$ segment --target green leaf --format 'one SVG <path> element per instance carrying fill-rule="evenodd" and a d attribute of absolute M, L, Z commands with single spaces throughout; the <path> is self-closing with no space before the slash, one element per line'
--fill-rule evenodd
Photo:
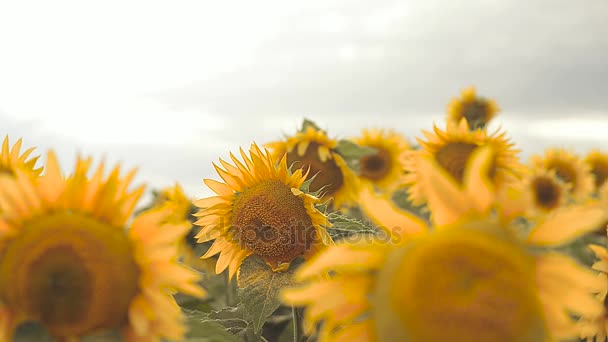
<path fill-rule="evenodd" d="M 323 131 L 315 122 L 309 119 L 305 118 L 303 120 L 300 132 L 304 132 L 310 127 L 317 131 Z"/>
<path fill-rule="evenodd" d="M 26 322 L 21 324 L 16 328 L 13 339 L 15 341 L 32 341 L 49 342 L 53 341 L 53 339 L 43 325 L 39 323 L 35 322 Z"/>
<path fill-rule="evenodd" d="M 402 188 L 397 190 L 392 194 L 391 198 L 394 203 L 400 208 L 415 214 L 415 215 L 428 221 L 430 220 L 430 212 L 426 206 L 424 205 L 419 206 L 415 206 L 409 199 L 408 188 Z"/>
<path fill-rule="evenodd" d="M 293 274 L 299 263 L 293 262 L 288 270 L 284 272 L 273 272 L 267 264 L 259 257 L 254 255 L 245 259 L 243 263 L 240 267 L 237 276 L 238 286 L 237 295 L 243 304 L 245 309 L 245 317 L 252 321 L 255 334 L 260 332 L 265 322 L 281 304 L 279 298 L 279 294 L 282 288 L 294 285 Z"/>
<path fill-rule="evenodd" d="M 343 139 L 338 141 L 337 145 L 334 149 L 346 162 L 349 167 L 350 168 L 358 172 L 360 159 L 363 157 L 376 154 L 377 150 L 371 147 L 361 146 L 349 140 Z"/>
<path fill-rule="evenodd" d="M 354 235 L 363 234 L 367 234 L 374 235 L 378 233 L 378 230 L 369 224 L 351 217 L 342 214 L 338 212 L 334 212 L 329 214 L 328 213 L 328 218 L 332 225 L 327 231 L 334 240 L 339 240 Z"/>
<path fill-rule="evenodd" d="M 581 263 L 589 267 L 595 262 L 597 261 L 597 258 L 591 249 L 587 247 L 592 244 L 603 246 L 607 245 L 606 244 L 606 236 L 603 234 L 598 234 L 590 233 L 579 238 L 575 240 L 568 244 L 559 247 L 558 250 L 571 256 Z"/>
<path fill-rule="evenodd" d="M 204 341 L 215 342 L 226 341 L 231 342 L 254 341 L 262 340 L 254 334 L 250 322 L 244 318 L 244 311 L 241 305 L 236 307 L 230 307 L 208 313 L 192 310 L 183 309 L 187 318 L 189 329 L 187 336 L 187 341 Z"/>

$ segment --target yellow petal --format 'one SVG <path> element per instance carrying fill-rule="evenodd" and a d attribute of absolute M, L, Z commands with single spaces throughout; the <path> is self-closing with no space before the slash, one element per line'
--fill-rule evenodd
<path fill-rule="evenodd" d="M 371 321 L 365 321 L 363 322 L 345 327 L 337 332 L 333 337 L 332 341 L 339 342 L 371 342 L 375 340 L 375 338 L 373 335 L 373 331 L 374 327 Z"/>
<path fill-rule="evenodd" d="M 416 172 L 420 174 L 419 181 L 421 186 L 427 199 L 427 204 L 432 214 L 432 219 L 435 224 L 440 226 L 453 223 L 459 218 L 471 210 L 471 204 L 467 196 L 451 176 L 431 159 L 423 157 L 419 157 L 418 164 L 419 169 Z"/>
<path fill-rule="evenodd" d="M 309 145 L 309 141 L 303 141 L 299 143 L 297 147 L 297 153 L 300 157 L 304 155 Z"/>
<path fill-rule="evenodd" d="M 495 194 L 493 185 L 489 177 L 489 173 L 494 153 L 490 147 L 491 146 L 484 146 L 476 149 L 468 160 L 464 177 L 465 191 L 467 192 L 470 202 L 474 204 L 477 211 L 481 213 L 486 212 L 494 202 Z"/>
<path fill-rule="evenodd" d="M 532 230 L 528 238 L 528 242 L 532 244 L 547 246 L 557 246 L 568 242 L 582 235 L 598 228 L 607 218 L 607 214 L 606 210 L 597 205 L 592 205 L 572 206 L 558 209 Z"/>
<path fill-rule="evenodd" d="M 350 268 L 355 268 L 359 269 L 367 267 L 374 267 L 384 260 L 385 254 L 377 252 L 374 248 L 362 249 L 358 249 L 353 246 L 344 244 L 330 247 L 326 250 L 311 260 L 297 272 L 296 277 L 299 279 L 303 279 L 320 274 L 326 271 L 339 269 L 344 270 Z"/>
<path fill-rule="evenodd" d="M 385 229 L 389 234 L 398 236 L 409 235 L 427 231 L 427 227 L 424 221 L 413 214 L 403 210 L 394 205 L 390 199 L 376 195 L 371 187 L 363 187 L 359 196 L 359 201 L 360 207 L 364 214 L 376 224 L 380 228 Z"/>

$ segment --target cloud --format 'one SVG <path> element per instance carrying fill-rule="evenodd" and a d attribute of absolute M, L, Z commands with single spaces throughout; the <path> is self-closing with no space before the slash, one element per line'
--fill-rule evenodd
<path fill-rule="evenodd" d="M 582 4 L 565 0 L 543 0 L 528 4 L 508 1 L 467 1 L 454 2 L 436 1 L 393 2 L 383 6 L 371 1 L 341 2 L 330 8 L 300 12 L 286 19 L 278 34 L 256 50 L 254 61 L 247 66 L 202 82 L 160 95 L 169 103 L 191 106 L 203 103 L 221 112 L 237 115 L 242 113 L 255 114 L 288 112 L 331 113 L 335 115 L 363 115 L 373 113 L 396 115 L 405 112 L 411 115 L 417 111 L 443 111 L 446 102 L 464 86 L 475 83 L 483 93 L 496 97 L 506 110 L 547 112 L 551 115 L 570 115 L 579 111 L 608 110 L 608 84 L 604 81 L 608 76 L 604 61 L 608 59 L 608 27 L 604 23 L 608 10 L 608 2 L 593 1 Z"/>

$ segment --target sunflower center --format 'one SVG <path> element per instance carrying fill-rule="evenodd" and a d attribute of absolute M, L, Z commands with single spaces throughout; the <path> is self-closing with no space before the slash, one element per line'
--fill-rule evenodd
<path fill-rule="evenodd" d="M 231 225 L 234 230 L 235 238 L 256 254 L 261 256 L 268 262 L 277 266 L 281 263 L 288 263 L 308 250 L 315 238 L 315 230 L 302 198 L 294 195 L 289 186 L 277 180 L 269 180 L 252 187 L 238 194 L 234 202 Z"/>
<path fill-rule="evenodd" d="M 572 188 L 576 187 L 576 183 L 577 179 L 576 176 L 576 172 L 570 164 L 566 162 L 559 160 L 555 160 L 547 166 L 547 169 L 554 170 L 557 177 L 561 179 L 564 183 L 568 184 L 572 184 Z"/>
<path fill-rule="evenodd" d="M 487 124 L 489 113 L 489 109 L 487 104 L 485 101 L 477 100 L 463 103 L 462 110 L 462 114 L 466 119 L 469 125 L 470 129 L 474 129 L 483 128 Z"/>
<path fill-rule="evenodd" d="M 14 170 L 9 167 L 6 167 L 2 165 L 0 165 L 0 174 L 13 175 L 14 177 L 15 173 Z"/>
<path fill-rule="evenodd" d="M 478 145 L 460 142 L 454 142 L 446 144 L 435 153 L 435 158 L 439 165 L 443 168 L 458 182 L 462 184 L 464 176 L 465 169 L 470 156 L 474 152 Z M 496 172 L 496 164 L 494 159 L 490 168 L 489 178 L 493 178 Z"/>
<path fill-rule="evenodd" d="M 468 229 L 454 229 L 437 233 L 409 246 L 396 250 L 380 273 L 378 283 L 387 285 L 377 287 L 374 308 L 379 340 L 385 340 L 391 336 L 410 341 L 543 341 L 545 334 L 544 321 L 535 281 L 534 260 L 526 255 L 518 246 L 507 240 L 485 233 Z"/>
<path fill-rule="evenodd" d="M 377 153 L 372 155 L 365 156 L 360 159 L 360 175 L 365 178 L 375 181 L 381 180 L 390 172 L 392 163 L 389 152 L 382 148 L 374 147 L 377 149 Z"/>
<path fill-rule="evenodd" d="M 598 189 L 605 183 L 608 178 L 608 161 L 604 160 L 599 160 L 594 162 L 593 162 L 591 166 L 591 171 L 594 176 L 596 189 Z"/>
<path fill-rule="evenodd" d="M 137 290 L 138 270 L 131 253 L 131 246 L 123 228 L 113 227 L 86 216 L 71 212 L 60 212 L 38 218 L 26 223 L 19 235 L 9 241 L 0 262 L 0 295 L 7 306 L 17 312 L 22 312 L 27 319 L 42 322 L 55 337 L 77 336 L 99 329 L 107 329 L 119 327 L 127 321 L 128 307 Z"/>
<path fill-rule="evenodd" d="M 287 164 L 291 165 L 295 163 L 296 167 L 306 169 L 310 167 L 309 178 L 315 176 L 315 178 L 310 185 L 310 191 L 315 192 L 323 188 L 323 190 L 327 196 L 331 196 L 338 192 L 344 183 L 344 179 L 342 171 L 333 158 L 332 159 L 328 159 L 324 162 L 320 159 L 318 151 L 320 145 L 315 142 L 311 142 L 303 156 L 298 155 L 297 148 L 287 153 Z"/>
<path fill-rule="evenodd" d="M 538 177 L 533 180 L 532 185 L 533 193 L 535 200 L 536 205 L 540 207 L 548 210 L 555 209 L 559 204 L 561 196 L 562 196 L 560 187 L 550 178 L 545 177 Z"/>

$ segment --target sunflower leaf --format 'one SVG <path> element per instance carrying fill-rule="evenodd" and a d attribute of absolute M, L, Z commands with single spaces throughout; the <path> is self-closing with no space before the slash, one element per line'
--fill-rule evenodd
<path fill-rule="evenodd" d="M 49 342 L 54 341 L 52 337 L 42 324 L 35 322 L 26 322 L 17 326 L 15 331 L 13 341 L 34 341 Z"/>
<path fill-rule="evenodd" d="M 377 150 L 371 147 L 361 146 L 351 141 L 344 139 L 338 141 L 337 145 L 334 149 L 345 161 L 350 168 L 358 172 L 360 159 L 363 157 L 376 154 Z"/>
<path fill-rule="evenodd" d="M 334 240 L 338 240 L 346 238 L 353 235 L 367 234 L 374 235 L 378 233 L 378 232 L 374 227 L 369 224 L 351 217 L 346 216 L 338 212 L 333 212 L 328 215 L 328 220 L 332 223 L 332 227 L 327 230 L 330 235 Z"/>
<path fill-rule="evenodd" d="M 315 122 L 309 119 L 305 118 L 304 118 L 300 132 L 305 132 L 309 127 L 314 129 L 316 131 L 323 131 Z"/>
<path fill-rule="evenodd" d="M 288 286 L 295 285 L 293 274 L 299 263 L 293 262 L 288 270 L 284 272 L 273 272 L 269 266 L 259 256 L 251 256 L 244 261 L 240 267 L 237 276 L 238 288 L 237 295 L 243 304 L 245 309 L 245 317 L 253 323 L 254 333 L 259 334 L 267 318 L 269 317 L 280 307 L 281 303 L 279 296 L 281 289 Z"/>
<path fill-rule="evenodd" d="M 231 342 L 254 341 L 262 341 L 262 338 L 253 332 L 252 323 L 245 318 L 244 306 L 240 305 L 236 307 L 228 307 L 221 310 L 209 312 L 209 313 L 193 310 L 183 309 L 187 318 L 189 329 L 186 341 L 215 342 L 226 341 Z"/>
<path fill-rule="evenodd" d="M 420 217 L 429 221 L 430 219 L 430 212 L 426 206 L 424 205 L 419 206 L 415 206 L 409 199 L 408 188 L 402 188 L 397 190 L 392 194 L 391 198 L 394 203 L 400 208 L 406 210 L 415 214 Z"/>

